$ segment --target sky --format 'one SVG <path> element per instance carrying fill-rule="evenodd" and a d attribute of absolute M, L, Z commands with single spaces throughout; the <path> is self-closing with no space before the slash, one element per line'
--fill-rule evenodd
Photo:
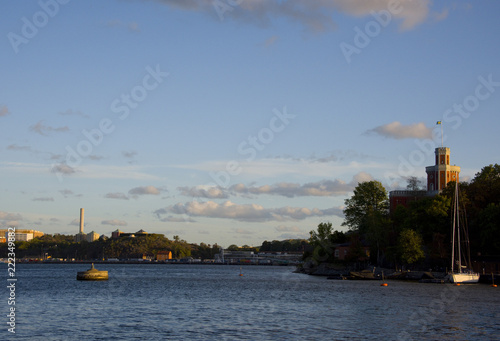
<path fill-rule="evenodd" d="M 443 145 L 451 149 L 451 163 L 461 167 L 461 181 L 469 181 L 485 166 L 499 162 L 500 57 L 498 1 L 350 0 L 106 0 L 58 0 L 20 1 L 0 1 L 1 72 L 0 97 L 0 227 L 14 226 L 48 233 L 77 234 L 79 227 L 79 209 L 85 208 L 85 231 L 108 235 L 116 229 L 126 232 L 144 231 L 179 237 L 191 243 L 259 246 L 263 241 L 304 238 L 322 222 L 332 222 L 334 229 L 342 230 L 344 200 L 351 197 L 358 182 L 378 180 L 388 191 L 405 188 L 407 177 L 416 176 L 425 184 L 425 167 L 434 165 L 434 149 Z"/>

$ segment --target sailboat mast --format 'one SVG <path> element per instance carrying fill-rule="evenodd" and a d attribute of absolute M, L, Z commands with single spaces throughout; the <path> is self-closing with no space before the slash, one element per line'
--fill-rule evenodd
<path fill-rule="evenodd" d="M 456 190 L 455 188 L 455 193 L 453 205 L 453 209 L 452 228 L 452 245 L 451 264 L 451 273 L 453 273 L 454 272 L 455 256 L 454 257 L 455 249 L 455 236 L 456 216 L 455 212 L 456 206 L 455 207 L 456 200 Z"/>
<path fill-rule="evenodd" d="M 460 230 L 460 226 L 459 211 L 459 207 L 458 198 L 459 200 L 458 191 L 458 183 L 456 182 L 456 214 L 457 228 L 456 226 L 457 233 L 457 237 L 458 257 L 458 272 L 460 273 L 462 272 L 461 261 L 461 249 Z"/>

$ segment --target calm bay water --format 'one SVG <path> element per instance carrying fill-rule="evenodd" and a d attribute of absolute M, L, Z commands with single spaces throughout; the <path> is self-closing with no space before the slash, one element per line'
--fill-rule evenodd
<path fill-rule="evenodd" d="M 458 287 L 450 285 L 425 284 L 390 281 L 388 287 L 381 287 L 379 281 L 338 281 L 292 273 L 293 267 L 243 266 L 241 277 L 239 266 L 143 264 L 139 265 L 109 264 L 97 265 L 98 270 L 109 270 L 109 280 L 101 282 L 76 281 L 76 272 L 87 270 L 90 266 L 86 264 L 18 264 L 16 270 L 16 335 L 7 332 L 8 290 L 4 288 L 3 321 L 0 339 L 35 340 L 283 340 L 500 340 L 500 289 L 482 285 L 465 285 Z M 7 271 L 4 263 L 2 272 L 7 285 Z"/>

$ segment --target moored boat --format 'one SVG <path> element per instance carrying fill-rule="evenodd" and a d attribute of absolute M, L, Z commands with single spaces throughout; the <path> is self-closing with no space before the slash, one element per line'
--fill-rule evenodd
<path fill-rule="evenodd" d="M 465 222 L 460 226 L 459 201 L 459 191 L 458 182 L 455 185 L 455 194 L 453 202 L 452 241 L 451 272 L 447 275 L 447 280 L 452 283 L 479 283 L 479 274 L 474 272 L 470 267 L 471 263 L 470 258 L 470 252 L 468 234 Z"/>

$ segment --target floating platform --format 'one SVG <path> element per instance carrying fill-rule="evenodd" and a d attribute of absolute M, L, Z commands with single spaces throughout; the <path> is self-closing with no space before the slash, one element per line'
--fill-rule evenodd
<path fill-rule="evenodd" d="M 84 280 L 93 281 L 108 280 L 108 271 L 102 271 L 95 269 L 93 262 L 90 269 L 86 271 L 80 272 L 77 273 L 77 280 Z"/>

